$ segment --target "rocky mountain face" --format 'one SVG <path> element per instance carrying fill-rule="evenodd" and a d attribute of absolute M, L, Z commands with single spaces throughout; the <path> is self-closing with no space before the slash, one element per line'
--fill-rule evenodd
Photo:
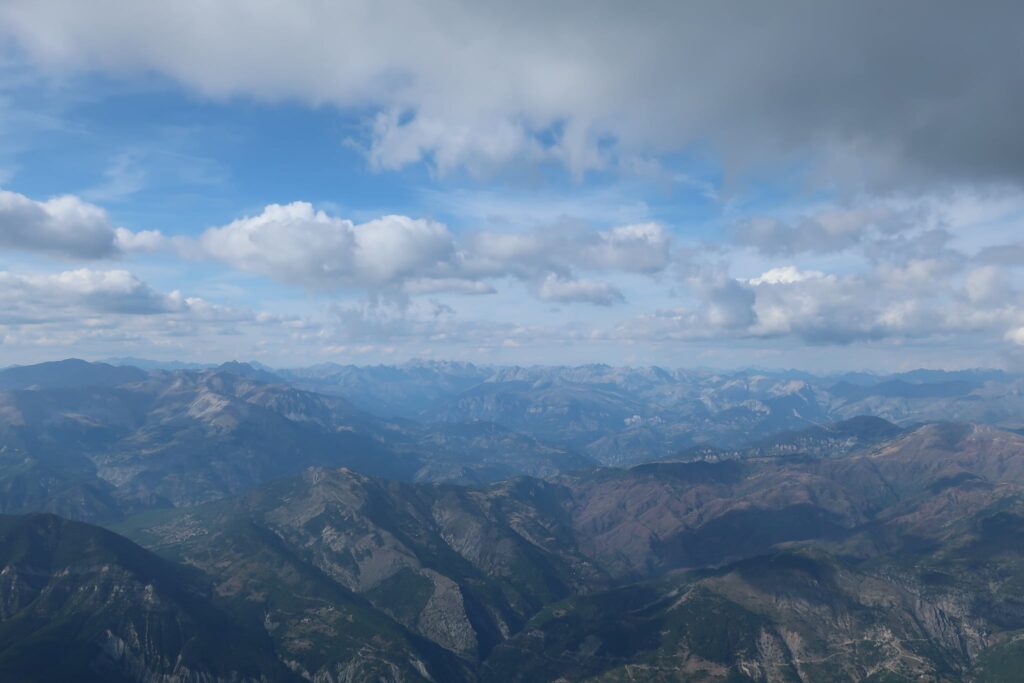
<path fill-rule="evenodd" d="M 351 471 L 313 468 L 299 478 L 283 480 L 244 497 L 166 514 L 159 523 L 126 531 L 159 552 L 169 554 L 233 585 L 238 575 L 262 574 L 268 582 L 266 555 L 276 552 L 330 581 L 333 589 L 358 594 L 381 612 L 442 647 L 474 662 L 482 658 L 493 646 L 521 628 L 526 618 L 548 603 L 607 580 L 603 573 L 575 548 L 574 535 L 564 510 L 563 490 L 529 479 L 478 490 L 447 485 L 412 485 L 369 478 Z M 275 622 L 288 623 L 293 617 L 261 603 L 259 609 Z M 225 573 L 223 548 L 238 546 L 238 558 Z"/>
<path fill-rule="evenodd" d="M 638 576 L 652 572 L 663 577 L 550 604 L 514 637 L 494 650 L 484 667 L 500 680 L 759 680 L 763 681 L 940 680 L 1014 680 L 1023 662 L 1024 604 L 1020 598 L 1024 521 L 1021 442 L 1016 436 L 986 427 L 935 425 L 921 428 L 856 456 L 765 469 L 764 464 L 719 463 L 732 473 L 713 478 L 702 472 L 685 496 L 659 494 L 631 512 L 603 505 L 593 528 L 602 530 L 593 546 L 581 546 L 602 565 Z M 648 506 L 653 510 L 674 508 L 674 520 L 639 512 Z M 719 506 L 726 490 L 732 509 L 701 518 Z M 627 553 L 607 552 L 631 538 Z M 809 523 L 794 523 L 794 506 Z M 671 570 L 678 566 L 698 567 L 680 574 Z M 661 481 L 672 474 L 659 465 Z"/>
<path fill-rule="evenodd" d="M 314 678 L 320 674 L 290 646 L 309 623 L 322 617 L 273 597 L 287 593 L 307 605 L 347 595 L 456 659 L 466 680 L 695 680 L 813 681 L 832 680 L 998 680 L 1010 662 L 1024 662 L 1016 632 L 1024 632 L 1024 603 L 1017 594 L 1024 572 L 1024 437 L 985 426 L 938 424 L 905 431 L 854 452 L 745 457 L 711 462 L 670 462 L 560 476 L 550 481 L 523 478 L 485 487 L 386 482 L 345 470 L 314 469 L 237 498 L 134 520 L 119 529 L 160 554 L 201 570 L 241 612 L 265 615 L 280 653 Z M 298 584 L 294 576 L 315 575 L 322 583 Z"/>
<path fill-rule="evenodd" d="M 881 574 L 859 571 L 833 557 L 806 551 L 781 553 L 735 563 L 715 571 L 628 586 L 551 605 L 514 638 L 498 647 L 484 666 L 495 680 L 706 681 L 917 681 L 1008 680 L 988 663 L 999 658 L 990 627 L 991 614 L 971 606 L 971 596 L 939 587 L 912 572 Z"/>
<path fill-rule="evenodd" d="M 4 680 L 46 683 L 89 680 L 200 683 L 230 683 L 301 680 L 271 655 L 267 635 L 236 621 L 212 604 L 206 586 L 181 567 L 161 559 L 112 532 L 49 515 L 33 515 L 22 517 L 0 516 L 0 671 Z"/>

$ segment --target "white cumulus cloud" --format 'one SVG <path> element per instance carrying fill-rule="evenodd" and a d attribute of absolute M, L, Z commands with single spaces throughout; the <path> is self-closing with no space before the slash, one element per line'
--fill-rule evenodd
<path fill-rule="evenodd" d="M 102 207 L 85 201 L 74 195 L 64 195 L 43 200 L 38 200 L 16 192 L 0 190 L 0 248 L 35 253 L 67 260 L 95 260 L 119 257 L 129 251 L 156 251 L 169 242 L 159 231 L 133 232 L 125 228 L 113 226 L 107 213 Z"/>
<path fill-rule="evenodd" d="M 436 222 L 399 216 L 386 216 L 361 224 L 328 215 L 303 201 L 284 205 L 268 205 L 259 215 L 238 219 L 224 226 L 206 230 L 197 240 L 204 254 L 244 271 L 267 276 L 280 281 L 320 290 L 354 287 L 384 288 L 400 285 L 402 281 L 443 274 L 450 268 L 454 257 L 453 237 L 446 227 Z"/>
<path fill-rule="evenodd" d="M 34 252 L 65 258 L 95 259 L 115 256 L 119 252 L 115 232 L 105 211 L 99 207 L 69 195 L 38 201 L 18 193 L 0 190 L 0 247 Z"/>
<path fill-rule="evenodd" d="M 0 271 L 0 301 L 7 317 L 18 319 L 44 319 L 67 311 L 76 312 L 110 314 L 157 314 L 183 310 L 187 306 L 179 294 L 166 295 L 157 291 L 128 271 L 120 270 L 99 271 L 84 268 L 51 274 L 17 274 Z"/>

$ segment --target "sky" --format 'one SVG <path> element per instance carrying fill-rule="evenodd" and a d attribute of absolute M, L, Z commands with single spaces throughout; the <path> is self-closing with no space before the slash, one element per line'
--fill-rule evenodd
<path fill-rule="evenodd" d="M 0 366 L 66 357 L 134 357 L 205 362 L 246 359 L 286 368 L 322 363 L 400 363 L 413 358 L 525 364 L 603 363 L 687 367 L 894 371 L 917 368 L 1022 367 L 1024 350 L 1024 5 L 1014 2 L 638 2 L 543 2 L 179 0 L 173 4 L 103 0 L 0 0 Z"/>

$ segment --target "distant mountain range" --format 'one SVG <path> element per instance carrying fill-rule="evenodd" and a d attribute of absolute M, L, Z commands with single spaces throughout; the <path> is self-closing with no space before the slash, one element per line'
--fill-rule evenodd
<path fill-rule="evenodd" d="M 149 370 L 72 359 L 0 370 L 0 493 L 0 512 L 43 510 L 92 521 L 113 519 L 149 508 L 192 504 L 240 493 L 273 478 L 297 473 L 310 466 L 347 467 L 366 474 L 399 480 L 481 484 L 521 475 L 545 477 L 605 465 L 628 465 L 661 460 L 709 460 L 802 452 L 842 454 L 911 425 L 947 418 L 1020 429 L 1024 412 L 1020 378 L 994 371 L 908 373 L 894 378 L 849 377 L 833 384 L 796 374 L 723 376 L 708 373 L 587 366 L 572 368 L 484 368 L 458 363 L 413 363 L 394 368 L 322 366 L 305 370 L 272 370 L 240 362 L 199 370 Z M 378 416 L 368 409 L 387 405 L 399 415 Z"/>
<path fill-rule="evenodd" d="M 0 508 L 0 594 L 0 678 L 6 680 L 225 681 L 1015 681 L 1024 660 L 1024 437 L 1007 429 L 1016 377 L 987 371 L 825 381 L 803 376 L 737 376 L 599 367 L 500 369 L 448 364 L 366 369 L 279 371 L 239 363 L 208 369 L 151 370 L 63 360 L 0 372 Z M 413 415 L 376 416 L 366 405 L 387 395 L 394 405 L 421 406 Z M 991 418 L 973 422 L 926 419 L 944 407 Z M 869 404 L 900 413 L 898 421 L 854 411 Z M 597 442 L 620 449 L 602 460 L 630 466 L 599 466 Z M 631 454 L 632 441 L 650 449 Z"/>
<path fill-rule="evenodd" d="M 281 370 L 276 373 L 299 388 L 343 397 L 366 411 L 426 422 L 488 421 L 579 452 L 605 465 L 631 464 L 665 457 L 681 450 L 703 444 L 732 448 L 771 434 L 870 414 L 900 425 L 946 420 L 981 422 L 1008 428 L 1024 428 L 1024 376 L 993 370 L 939 371 L 921 370 L 882 377 L 863 373 L 818 377 L 802 372 L 747 371 L 731 373 L 656 368 L 627 368 L 596 365 L 573 367 L 480 367 L 469 364 L 416 362 L 396 367 L 323 365 L 299 370 Z"/>
<path fill-rule="evenodd" d="M 358 409 L 344 399 L 296 389 L 246 364 L 228 364 L 212 370 L 151 371 L 70 360 L 0 371 L 0 465 L 0 511 L 19 512 L 40 509 L 86 520 L 108 520 L 147 508 L 193 504 L 245 491 L 260 483 L 314 466 L 347 467 L 369 474 L 407 481 L 424 479 L 479 483 L 524 474 L 544 476 L 567 470 L 594 467 L 594 461 L 563 447 L 550 445 L 486 422 L 422 424 L 406 420 L 383 420 Z"/>

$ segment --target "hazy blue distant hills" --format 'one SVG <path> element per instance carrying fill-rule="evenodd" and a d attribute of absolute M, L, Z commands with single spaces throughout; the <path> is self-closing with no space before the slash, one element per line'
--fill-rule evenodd
<path fill-rule="evenodd" d="M 1011 380 L 1020 376 L 1000 370 L 990 369 L 972 369 L 951 371 L 919 369 L 892 375 L 890 379 L 916 383 L 941 383 L 955 381 L 962 381 L 977 384 L 988 382 L 1002 382 Z"/>
<path fill-rule="evenodd" d="M 266 383 L 283 383 L 287 382 L 283 378 L 264 366 L 256 365 L 249 363 L 230 361 L 216 366 L 215 370 L 219 372 L 223 372 L 237 375 L 254 381 Z"/>
<path fill-rule="evenodd" d="M 965 397 L 978 387 L 977 383 L 964 380 L 953 380 L 922 382 L 910 382 L 899 379 L 892 379 L 869 385 L 858 385 L 847 383 L 840 383 L 832 386 L 829 391 L 836 397 L 850 401 L 860 400 L 871 397 L 898 398 L 911 399 L 946 398 Z"/>
<path fill-rule="evenodd" d="M 345 396 L 368 411 L 384 417 L 417 418 L 430 409 L 435 403 L 467 390 L 487 379 L 492 371 L 467 363 L 433 363 L 413 362 L 398 366 L 361 366 L 326 364 L 307 368 L 281 371 L 282 375 L 298 387 L 321 393 Z"/>
<path fill-rule="evenodd" d="M 0 390 L 93 387 L 109 387 L 143 381 L 147 378 L 147 373 L 135 367 L 115 366 L 103 363 L 91 363 L 76 359 L 69 359 L 26 366 L 12 367 L 0 370 Z"/>
<path fill-rule="evenodd" d="M 314 391 L 341 395 L 369 412 L 428 422 L 487 421 L 574 450 L 605 464 L 625 464 L 660 458 L 699 444 L 732 447 L 779 432 L 871 414 L 901 425 L 948 419 L 985 422 L 1011 428 L 1024 426 L 1023 380 L 1017 375 L 995 370 L 934 371 L 922 370 L 888 376 L 859 373 L 820 377 L 797 371 L 754 371 L 722 372 L 657 368 L 626 368 L 598 365 L 571 367 L 482 367 L 469 364 L 417 362 L 398 366 L 325 366 L 279 372 L 284 377 Z"/>
<path fill-rule="evenodd" d="M 101 362 L 117 366 L 131 366 L 146 370 L 201 370 L 211 368 L 216 366 L 216 364 L 210 363 L 198 363 L 178 361 L 162 361 L 133 357 L 112 357 L 103 359 Z"/>
<path fill-rule="evenodd" d="M 479 483 L 525 474 L 544 476 L 595 465 L 587 457 L 496 425 L 449 423 L 430 425 L 376 418 L 342 398 L 298 390 L 265 370 L 237 362 L 202 371 L 151 371 L 71 360 L 3 371 L 9 388 L 0 392 L 0 489 L 10 493 L 0 501 L 2 512 L 44 510 L 87 520 L 110 519 L 145 508 L 186 505 L 243 492 L 267 480 L 299 472 L 309 466 L 348 467 L 367 474 L 402 480 L 444 480 Z"/>
<path fill-rule="evenodd" d="M 383 476 L 412 478 L 418 466 L 414 457 L 395 453 L 370 436 L 356 432 L 347 421 L 350 410 L 342 399 L 321 400 L 286 387 L 254 382 L 235 374 L 215 371 L 162 373 L 142 376 L 145 380 L 109 387 L 110 366 L 105 366 L 103 381 L 86 387 L 21 390 L 0 393 L 4 416 L 0 429 L 4 442 L 0 470 L 16 463 L 31 470 L 55 470 L 74 475 L 86 486 L 110 489 L 126 508 L 193 503 L 239 492 L 268 479 L 296 472 L 313 464 L 350 465 Z"/>
<path fill-rule="evenodd" d="M 150 405 L 147 391 L 192 376 L 238 377 L 256 385 L 276 385 L 262 395 L 303 396 L 301 409 L 285 409 L 287 419 L 336 431 L 343 425 L 321 415 L 345 405 L 346 430 L 372 438 L 380 447 L 420 458 L 422 469 L 397 467 L 392 476 L 481 482 L 515 474 L 542 474 L 591 462 L 622 466 L 672 457 L 679 452 L 704 447 L 734 449 L 777 434 L 869 415 L 903 426 L 932 421 L 953 420 L 987 423 L 1011 429 L 1024 428 L 1024 378 L 995 370 L 940 371 L 922 370 L 891 376 L 856 374 L 819 378 L 801 372 L 717 372 L 591 365 L 575 367 L 484 367 L 465 363 L 413 362 L 398 366 L 343 366 L 330 364 L 301 369 L 272 370 L 260 364 L 233 362 L 202 370 L 150 370 L 72 360 L 0 370 L 0 390 L 106 388 L 123 392 L 133 383 L 150 389 L 130 389 L 141 405 Z M 493 449 L 480 437 L 457 436 L 460 424 L 495 424 Z M 372 473 L 388 476 L 387 457 L 375 458 Z M 257 392 L 249 391 L 246 398 L 227 396 L 237 406 L 250 403 Z M 574 462 L 558 456 L 558 450 L 578 455 Z M 94 417 L 93 429 L 104 429 L 104 419 Z M 61 408 L 66 429 L 69 405 Z M 514 449 L 521 449 L 525 457 L 516 459 Z M 306 410 L 321 416 L 311 421 Z"/>

